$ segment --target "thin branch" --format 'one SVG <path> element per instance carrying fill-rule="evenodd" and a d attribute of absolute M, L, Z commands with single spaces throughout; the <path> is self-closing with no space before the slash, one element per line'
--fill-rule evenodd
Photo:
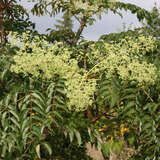
<path fill-rule="evenodd" d="M 106 117 L 113 117 L 111 118 L 116 117 L 110 114 L 107 114 L 108 110 L 103 113 L 99 115 L 93 119 L 91 120 L 93 121 L 91 121 L 94 125 L 98 119 L 99 120 L 101 117 L 105 116 Z"/>
<path fill-rule="evenodd" d="M 76 45 L 79 40 L 81 35 L 83 31 L 86 26 L 86 21 L 83 19 L 85 18 L 81 19 L 80 24 L 80 26 L 77 32 L 76 33 L 75 37 L 73 41 L 73 44 Z"/>
<path fill-rule="evenodd" d="M 85 54 L 84 59 L 84 69 L 87 70 L 87 58 Z"/>
<path fill-rule="evenodd" d="M 151 97 L 146 91 L 143 87 L 142 89 L 143 91 L 150 100 L 151 102 L 155 102 L 154 101 Z"/>
<path fill-rule="evenodd" d="M 73 15 L 78 22 L 81 23 L 80 19 L 75 15 Z"/>
<path fill-rule="evenodd" d="M 88 119 L 92 122 L 93 120 L 92 111 L 91 110 L 91 106 L 88 106 L 87 111 L 87 115 Z"/>

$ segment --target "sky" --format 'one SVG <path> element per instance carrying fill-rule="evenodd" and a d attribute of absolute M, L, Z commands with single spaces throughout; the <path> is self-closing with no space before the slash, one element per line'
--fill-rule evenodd
<path fill-rule="evenodd" d="M 102 15 L 102 19 L 100 20 L 96 20 L 96 23 L 95 21 L 94 25 L 86 27 L 83 32 L 83 35 L 84 39 L 89 40 L 98 40 L 98 38 L 102 35 L 110 33 L 123 31 L 123 29 L 125 25 L 126 29 L 130 27 L 132 29 L 134 29 L 136 27 L 140 27 L 141 25 L 138 21 L 136 17 L 137 16 L 132 14 L 128 11 L 129 12 L 122 11 L 123 17 L 122 19 L 119 15 L 115 15 L 111 12 L 108 12 L 107 16 L 106 14 Z M 31 20 L 36 23 L 36 28 L 39 32 L 40 33 L 45 33 L 46 29 L 49 28 L 53 28 L 56 23 L 56 19 L 60 19 L 61 16 L 59 15 L 52 17 L 47 16 L 39 17 L 31 15 Z M 155 3 L 160 7 L 160 0 L 121 0 L 121 2 L 131 3 L 146 9 L 150 11 L 153 7 Z M 33 4 L 34 3 L 22 1 L 24 2 L 21 2 L 25 8 L 26 8 L 29 10 L 32 8 Z M 78 24 L 76 22 L 75 25 L 74 30 L 76 30 L 78 28 Z"/>

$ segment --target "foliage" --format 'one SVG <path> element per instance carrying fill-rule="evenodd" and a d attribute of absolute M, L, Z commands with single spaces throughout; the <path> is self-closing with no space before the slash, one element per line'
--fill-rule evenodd
<path fill-rule="evenodd" d="M 62 20 L 56 20 L 58 24 L 55 25 L 56 31 L 54 28 L 54 30 L 51 28 L 47 29 L 47 31 L 50 31 L 48 35 L 48 39 L 50 42 L 59 41 L 63 42 L 65 44 L 70 44 L 70 45 L 72 44 L 72 40 L 74 37 L 75 36 L 73 30 L 73 22 L 72 17 L 70 13 L 71 12 L 67 12 L 67 11 L 63 13 Z"/>
<path fill-rule="evenodd" d="M 29 29 L 33 29 L 35 25 L 34 23 L 29 20 L 29 15 L 24 7 L 18 4 L 17 3 L 16 1 L 12 1 L 12 5 L 9 6 L 7 10 L 8 14 L 8 16 L 6 16 L 4 15 L 5 28 L 7 28 L 4 30 L 9 31 L 24 32 L 27 28 Z"/>
<path fill-rule="evenodd" d="M 126 36 L 137 37 L 141 34 L 149 36 L 149 35 L 157 38 L 158 40 L 159 38 L 159 31 L 160 19 L 159 14 L 159 10 L 155 5 L 152 10 L 150 14 L 150 19 L 146 19 L 146 21 L 142 23 L 143 25 L 143 27 L 134 29 L 134 31 L 130 30 L 119 33 L 114 33 L 103 35 L 100 37 L 100 41 L 101 39 L 107 42 L 114 41 L 118 42 L 122 39 L 126 37 Z"/>
<path fill-rule="evenodd" d="M 99 41 L 95 42 L 82 41 L 78 42 L 84 28 L 89 24 L 93 24 L 96 15 L 100 18 L 101 14 L 110 10 L 121 15 L 117 9 L 125 9 L 137 14 L 139 20 L 146 18 L 148 23 L 152 23 L 153 18 L 151 14 L 145 10 L 133 5 L 115 1 L 104 1 L 100 0 L 88 1 L 54 1 L 50 2 L 39 0 L 35 5 L 32 11 L 39 16 L 49 11 L 47 7 L 52 7 L 50 14 L 54 15 L 60 12 L 68 12 L 79 21 L 80 25 L 78 31 L 72 34 L 72 43 L 68 43 L 65 39 L 61 39 L 59 33 L 56 33 L 58 41 L 64 41 L 63 43 L 50 39 L 44 35 L 39 35 L 35 32 L 14 33 L 10 34 L 9 43 L 1 49 L 0 56 L 0 124 L 0 151 L 1 159 L 40 159 L 55 159 L 59 160 L 68 159 L 84 159 L 89 160 L 85 153 L 85 143 L 90 142 L 103 152 L 104 157 L 108 158 L 113 153 L 117 154 L 120 160 L 124 156 L 123 152 L 130 154 L 124 157 L 131 160 L 155 159 L 160 159 L 159 144 L 160 139 L 159 130 L 159 101 L 159 90 L 160 86 L 159 75 L 160 62 L 159 54 L 160 42 L 151 36 L 148 36 L 143 30 L 123 32 L 119 34 L 114 34 L 107 36 L 102 36 Z M 70 34 L 65 28 L 66 34 Z"/>
<path fill-rule="evenodd" d="M 90 123 L 86 120 L 79 124 L 82 120 L 83 116 L 77 115 L 71 112 L 68 112 L 64 95 L 65 91 L 64 80 L 62 79 L 58 79 L 54 82 L 33 81 L 26 78 L 22 78 L 22 75 L 18 76 L 9 72 L 6 67 L 9 69 L 10 65 L 8 65 L 8 58 L 12 64 L 13 62 L 12 55 L 8 55 L 5 60 L 4 58 L 1 73 L 1 82 L 0 80 L 1 88 L 0 116 L 1 118 L 0 125 L 1 123 L 0 134 L 0 154 L 2 159 L 12 159 L 13 157 L 16 159 L 35 159 L 39 157 L 43 158 L 52 159 L 52 158 L 63 159 L 63 156 L 73 157 L 74 159 L 76 152 L 74 155 L 72 150 L 70 151 L 71 148 L 76 147 L 81 150 L 78 153 L 82 155 L 78 158 L 87 158 L 85 154 L 85 145 L 84 141 L 87 136 L 86 130 Z M 65 148 L 65 153 L 61 156 L 61 150 L 57 146 Z M 83 142 L 83 147 L 77 146 L 77 141 L 80 146 Z M 58 141 L 54 140 L 58 135 L 59 137 Z M 13 52 L 13 49 L 9 49 L 7 45 L 8 50 Z M 83 137 L 83 132 L 85 133 L 82 141 L 81 136 Z M 80 136 L 79 132 L 80 129 L 82 131 Z M 60 145 L 56 144 L 60 142 Z M 6 69 L 2 69 L 4 67 Z"/>
<path fill-rule="evenodd" d="M 69 99 L 68 107 L 70 110 L 73 106 L 77 106 L 76 110 L 83 110 L 85 109 L 87 104 L 92 102 L 91 100 L 93 95 L 93 91 L 95 87 L 95 80 L 92 79 L 90 80 L 85 78 L 85 72 L 83 69 L 79 69 L 79 68 L 75 59 L 70 59 L 70 52 L 67 48 L 63 47 L 59 44 L 54 44 L 49 46 L 49 44 L 44 40 L 43 39 L 39 40 L 39 37 L 35 37 L 30 43 L 26 34 L 23 34 L 23 38 L 21 46 L 17 56 L 14 57 L 16 64 L 11 66 L 11 70 L 15 72 L 16 73 L 24 73 L 24 75 L 31 75 L 36 78 L 39 78 L 51 80 L 56 79 L 57 76 L 63 79 L 66 79 L 65 84 L 67 88 L 66 91 L 62 91 L 65 93 L 66 92 Z M 14 38 L 13 40 L 14 43 L 18 43 Z M 28 50 L 32 52 L 31 54 L 28 54 Z M 28 41 L 28 43 L 25 42 Z"/>
<path fill-rule="evenodd" d="M 123 81 L 129 80 L 133 81 L 134 80 L 138 81 L 140 85 L 144 83 L 149 83 L 153 84 L 156 79 L 156 67 L 151 64 L 147 64 L 142 58 L 142 54 L 145 55 L 147 51 L 152 51 L 156 48 L 154 47 L 155 41 L 151 38 L 139 37 L 137 40 L 137 44 L 133 39 L 124 40 L 119 44 L 116 45 L 104 44 L 106 55 L 100 55 L 99 50 L 93 47 L 93 57 L 89 57 L 94 66 L 87 72 L 81 68 L 78 67 L 78 62 L 76 59 L 72 59 L 70 56 L 72 53 L 65 47 L 61 47 L 56 44 L 49 46 L 45 40 L 35 37 L 30 43 L 27 36 L 29 35 L 23 34 L 22 41 L 18 44 L 21 46 L 17 56 L 13 57 L 16 64 L 11 66 L 11 71 L 14 71 L 16 73 L 23 73 L 25 76 L 30 75 L 36 78 L 48 79 L 52 79 L 58 75 L 60 77 L 66 79 L 65 83 L 66 87 L 66 93 L 68 98 L 70 102 L 68 108 L 71 109 L 74 105 L 76 110 L 84 110 L 87 105 L 91 105 L 94 93 L 96 89 L 96 79 L 88 77 L 98 72 L 105 72 L 108 79 L 112 78 L 112 75 L 117 73 Z M 14 43 L 18 43 L 15 38 L 12 40 Z M 95 63 L 95 59 L 99 62 Z M 29 55 L 28 52 L 33 52 Z M 143 74 L 143 77 L 139 76 Z M 118 54 L 116 53 L 118 50 Z M 148 73 L 150 76 L 149 78 Z M 128 66 L 128 68 L 125 67 Z"/>
<path fill-rule="evenodd" d="M 159 14 L 160 16 L 159 10 L 156 5 L 155 5 L 152 10 L 151 13 L 151 17 L 152 21 L 146 21 L 146 23 L 143 23 L 143 25 L 145 28 L 145 32 L 151 35 L 152 35 L 158 39 L 159 39 L 160 32 L 159 31 L 160 23 L 160 19 Z"/>
<path fill-rule="evenodd" d="M 1 35 L 0 33 L 1 39 L 1 44 L 3 44 L 3 45 L 7 42 L 7 38 L 9 31 L 15 31 L 20 33 L 25 31 L 27 29 L 34 29 L 35 25 L 29 19 L 29 15 L 24 7 L 18 4 L 19 3 L 15 0 L 2 0 L 0 3 L 0 25 Z"/>
<path fill-rule="evenodd" d="M 145 29 L 143 28 L 137 28 L 133 30 L 123 31 L 119 33 L 112 33 L 103 35 L 98 39 L 100 40 L 104 40 L 106 42 L 110 43 L 111 41 L 118 42 L 118 44 L 121 40 L 126 38 L 127 37 L 133 37 L 135 38 L 140 36 L 141 35 L 145 35 L 146 33 Z"/>
<path fill-rule="evenodd" d="M 136 14 L 139 21 L 142 21 L 145 17 L 149 22 L 151 21 L 151 17 L 149 12 L 135 5 L 127 3 L 120 2 L 113 0 L 105 0 L 107 1 L 99 0 L 92 0 L 94 1 L 86 0 L 81 0 L 79 1 L 75 0 L 69 1 L 71 0 L 64 0 L 48 2 L 41 0 L 39 0 L 34 6 L 32 10 L 32 13 L 39 16 L 42 15 L 47 14 L 47 13 L 51 16 L 55 15 L 61 12 L 68 13 L 73 17 L 76 19 L 79 24 L 79 27 L 77 31 L 73 34 L 72 35 L 72 41 L 71 45 L 76 45 L 79 40 L 80 40 L 82 32 L 87 25 L 92 25 L 96 20 L 96 18 L 101 19 L 102 14 L 104 13 L 108 13 L 108 11 L 111 11 L 122 16 L 122 14 L 118 11 L 123 9 L 127 10 L 129 10 L 134 14 Z M 54 33 L 53 31 L 52 34 Z"/>
<path fill-rule="evenodd" d="M 57 85 L 57 82 L 63 80 L 63 86 L 60 85 L 55 95 L 56 100 L 54 101 L 61 104 L 65 104 L 69 111 L 80 111 L 84 114 L 82 111 L 87 110 L 87 115 L 89 119 L 94 125 L 89 127 L 90 142 L 97 144 L 98 148 L 103 150 L 104 155 L 108 156 L 110 149 L 115 148 L 118 155 L 123 147 L 122 139 L 126 140 L 128 144 L 132 146 L 136 151 L 136 156 L 143 158 L 149 157 L 147 158 L 159 157 L 158 146 L 153 145 L 159 140 L 157 124 L 159 120 L 158 118 L 153 121 L 153 114 L 157 114 L 160 112 L 155 112 L 158 106 L 158 92 L 157 88 L 159 83 L 159 75 L 157 71 L 159 68 L 157 49 L 159 44 L 155 38 L 145 36 L 133 37 L 127 37 L 119 42 L 114 43 L 112 40 L 109 44 L 100 40 L 96 43 L 87 44 L 85 42 L 79 45 L 89 45 L 86 53 L 83 49 L 79 50 L 79 46 L 72 48 L 64 46 L 60 43 L 49 44 L 43 36 L 40 40 L 37 36 L 34 37 L 25 33 L 19 37 L 19 41 L 16 41 L 17 34 L 16 33 L 11 41 L 11 45 L 19 44 L 19 49 L 13 58 L 14 62 L 11 66 L 11 71 L 24 77 L 29 77 L 31 82 L 35 79 L 35 81 L 42 81 L 42 83 L 52 83 Z M 153 109 L 153 113 L 149 110 L 150 114 L 145 111 L 148 107 Z M 149 141 L 148 138 L 154 134 L 154 138 Z M 70 139 L 72 141 L 72 132 L 66 134 L 71 136 Z M 86 66 L 80 65 L 85 60 Z M 82 117 L 83 121 L 85 122 L 86 117 Z M 35 110 L 36 112 L 41 113 L 39 110 Z M 59 93 L 64 97 L 59 97 Z M 155 90 L 150 91 L 151 87 Z M 152 147 L 154 150 L 154 156 L 153 154 Z M 144 154 L 144 150 L 148 151 Z M 151 122 L 152 118 L 153 125 Z"/>
<path fill-rule="evenodd" d="M 59 23 L 55 25 L 56 29 L 61 30 L 72 30 L 73 28 L 73 19 L 72 21 L 71 16 L 69 12 L 65 12 L 62 17 L 62 20 L 57 20 L 57 23 Z"/>

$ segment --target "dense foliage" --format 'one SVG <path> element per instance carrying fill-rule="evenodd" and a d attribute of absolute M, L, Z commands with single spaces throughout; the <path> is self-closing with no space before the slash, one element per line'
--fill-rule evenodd
<path fill-rule="evenodd" d="M 16 31 L 20 33 L 24 32 L 27 29 L 34 29 L 35 25 L 34 23 L 29 20 L 29 14 L 28 14 L 26 9 L 15 0 L 1 0 L 0 5 L 0 31 L 1 29 L 0 35 L 1 45 L 5 45 L 6 41 L 7 43 L 9 31 Z"/>
<path fill-rule="evenodd" d="M 158 39 L 158 30 L 153 33 L 154 27 L 158 25 L 158 11 L 154 9 L 152 13 L 131 4 L 127 4 L 115 1 L 104 1 L 100 0 L 88 1 L 54 1 L 50 2 L 39 0 L 31 11 L 38 15 L 42 15 L 48 12 L 54 15 L 61 11 L 70 15 L 77 19 L 80 25 L 76 33 L 72 32 L 72 24 L 64 13 L 64 21 L 59 21 L 62 26 L 58 26 L 56 33 L 52 30 L 49 35 L 40 35 L 36 32 L 29 31 L 21 32 L 32 24 L 28 21 L 23 27 L 16 18 L 20 13 L 13 15 L 22 30 L 19 32 L 10 32 L 9 37 L 4 45 L 0 50 L 0 159 L 35 160 L 40 159 L 55 160 L 64 160 L 68 159 L 75 160 L 88 160 L 93 159 L 86 155 L 86 144 L 90 142 L 102 151 L 104 158 L 110 158 L 115 154 L 119 160 L 156 160 L 160 158 L 160 112 L 159 108 L 160 100 L 159 94 L 160 84 L 159 78 L 160 60 L 159 51 L 160 47 L 160 43 Z M 146 18 L 148 26 L 132 31 L 124 32 L 116 34 L 104 35 L 96 42 L 80 41 L 83 28 L 95 21 L 94 15 L 101 16 L 101 14 L 110 10 L 119 14 L 118 9 L 131 10 L 132 13 L 136 13 L 139 20 Z M 14 27 L 10 21 L 8 21 L 11 27 L 10 31 L 15 31 Z M 16 1 L 13 1 L 12 5 L 6 7 L 15 7 Z M 69 36 L 73 37 L 70 40 L 64 39 Z M 21 15 L 25 15 L 24 9 Z M 52 6 L 52 10 L 47 9 Z"/>
<path fill-rule="evenodd" d="M 137 108 L 141 109 L 141 105 L 149 106 L 151 105 L 155 106 L 154 101 L 150 96 L 147 90 L 152 86 L 152 87 L 159 83 L 158 80 L 159 75 L 158 74 L 159 65 L 156 63 L 158 56 L 156 56 L 158 44 L 157 40 L 151 37 L 143 36 L 139 35 L 139 37 L 127 37 L 118 43 L 111 42 L 107 43 L 102 41 L 89 45 L 87 53 L 82 50 L 80 55 L 79 50 L 75 49 L 79 46 L 72 48 L 66 47 L 59 43 L 49 44 L 44 38 L 36 36 L 34 37 L 30 36 L 31 34 L 24 33 L 20 38 L 16 39 L 18 35 L 14 34 L 10 41 L 13 48 L 17 43 L 19 46 L 17 53 L 13 58 L 14 63 L 11 66 L 10 71 L 20 75 L 25 78 L 29 78 L 30 83 L 35 84 L 41 82 L 44 86 L 44 91 L 48 90 L 45 86 L 50 83 L 49 88 L 56 86 L 59 86 L 54 98 L 46 98 L 51 101 L 48 105 L 44 103 L 46 101 L 41 93 L 31 93 L 32 98 L 35 94 L 40 102 L 32 101 L 42 109 L 35 109 L 31 106 L 34 115 L 43 113 L 45 116 L 42 122 L 39 120 L 40 116 L 35 119 L 49 129 L 49 121 L 53 126 L 53 119 L 44 123 L 48 116 L 54 115 L 53 107 L 56 102 L 64 105 L 70 111 L 82 111 L 87 110 L 88 107 L 91 108 L 91 112 L 95 112 L 95 118 L 90 119 L 92 123 L 98 122 L 98 126 L 94 126 L 95 128 L 104 124 L 105 128 L 100 129 L 99 131 L 104 131 L 100 138 L 113 136 L 112 141 L 121 148 L 122 142 L 118 140 L 121 136 L 123 137 L 125 130 L 128 132 L 132 130 L 131 140 L 127 139 L 132 144 L 136 139 L 137 134 L 143 134 L 138 123 L 144 123 L 146 116 L 143 114 L 143 119 L 138 117 L 141 115 L 137 113 Z M 42 112 L 43 107 L 43 102 L 46 107 L 49 105 L 48 113 Z M 80 65 L 84 58 L 85 54 L 86 67 Z M 137 149 L 140 153 L 144 146 L 139 145 Z M 144 134 L 141 138 L 143 139 L 138 143 L 142 143 L 144 139 Z M 112 129 L 116 126 L 116 132 Z M 50 95 L 48 91 L 45 95 Z M 144 102 L 144 97 L 146 100 L 146 105 Z M 56 108 L 60 105 L 55 104 Z M 58 117 L 61 117 L 58 111 Z M 99 147 L 102 145 L 99 141 Z M 152 142 L 147 145 L 151 146 Z M 151 56 L 155 53 L 155 57 Z M 151 104 L 147 101 L 151 101 Z M 135 132 L 133 128 L 136 128 Z"/>
<path fill-rule="evenodd" d="M 89 25 L 93 25 L 96 20 L 97 19 L 101 19 L 102 14 L 107 14 L 109 10 L 110 11 L 121 16 L 122 16 L 120 10 L 124 9 L 126 11 L 128 10 L 132 12 L 130 13 L 136 14 L 137 17 L 139 21 L 143 21 L 141 20 L 146 19 L 150 24 L 152 21 L 151 15 L 148 11 L 137 6 L 129 3 L 126 3 L 120 2 L 116 0 L 91 0 L 93 1 L 87 0 L 78 0 L 80 1 L 74 0 L 53 0 L 50 2 L 42 0 L 38 0 L 35 4 L 32 10 L 32 13 L 39 16 L 40 15 L 48 14 L 51 16 L 55 15 L 61 12 L 67 13 L 71 16 L 70 17 L 75 19 L 79 25 L 79 26 L 76 32 L 69 32 L 66 30 L 64 33 L 65 34 L 66 32 L 67 38 L 70 33 L 70 42 L 69 40 L 70 45 L 76 45 L 79 41 L 82 35 L 83 30 Z"/>

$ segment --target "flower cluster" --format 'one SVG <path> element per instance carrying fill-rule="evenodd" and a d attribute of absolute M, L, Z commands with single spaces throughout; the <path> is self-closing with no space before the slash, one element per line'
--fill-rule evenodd
<path fill-rule="evenodd" d="M 141 85 L 146 84 L 154 84 L 157 77 L 156 75 L 157 69 L 153 64 L 147 62 L 143 58 L 148 52 L 152 52 L 156 47 L 156 40 L 150 37 L 139 36 L 136 40 L 132 39 L 133 38 L 124 39 L 119 43 L 108 43 L 102 42 L 101 47 L 97 48 L 97 46 L 92 44 L 91 48 L 90 57 L 89 57 L 93 67 L 88 71 L 83 69 L 78 66 L 78 61 L 76 58 L 72 58 L 73 51 L 68 47 L 64 46 L 60 43 L 56 42 L 53 44 L 49 44 L 45 39 L 45 37 L 31 36 L 30 33 L 24 33 L 20 36 L 14 33 L 11 37 L 11 45 L 15 45 L 18 44 L 19 49 L 17 53 L 18 54 L 13 57 L 15 64 L 12 65 L 10 70 L 18 74 L 22 72 L 24 76 L 29 76 L 30 78 L 34 78 L 53 81 L 54 77 L 58 75 L 58 77 L 66 80 L 65 83 L 66 88 L 65 92 L 68 99 L 68 108 L 71 110 L 82 111 L 86 109 L 90 105 L 93 103 L 93 99 L 96 88 L 97 74 L 105 73 L 108 79 L 112 78 L 113 74 L 118 74 L 121 79 L 125 81 L 137 81 Z"/>
<path fill-rule="evenodd" d="M 89 48 L 91 48 L 91 53 L 89 58 L 92 64 L 94 64 L 94 70 L 92 69 L 93 72 L 105 72 L 108 79 L 110 79 L 113 75 L 114 74 L 118 74 L 121 79 L 125 81 L 127 80 L 132 81 L 137 81 L 140 85 L 147 84 L 154 84 L 157 77 L 157 69 L 155 65 L 147 62 L 144 57 L 145 57 L 147 53 L 153 53 L 153 51 L 157 48 L 156 43 L 156 39 L 149 37 L 141 36 L 137 38 L 128 37 L 125 39 L 121 39 L 123 40 L 119 43 L 106 43 L 102 41 L 101 43 L 101 47 L 99 47 L 100 45 L 93 45 Z M 95 56 L 96 58 L 96 63 L 95 60 Z"/>
<path fill-rule="evenodd" d="M 84 70 L 79 68 L 77 64 L 79 62 L 76 60 L 71 58 L 71 56 L 69 56 L 73 53 L 67 48 L 61 45 L 60 43 L 50 44 L 43 38 L 41 40 L 38 36 L 32 37 L 31 41 L 29 33 L 23 33 L 22 37 L 21 38 L 19 42 L 18 40 L 19 50 L 16 56 L 14 56 L 14 60 L 15 64 L 12 65 L 10 70 L 18 74 L 19 73 L 23 73 L 24 76 L 30 76 L 30 77 L 35 79 L 35 78 L 39 79 L 40 78 L 44 80 L 53 80 L 53 77 L 56 75 L 63 79 L 66 79 L 65 83 L 66 87 L 66 95 L 69 99 L 68 105 L 69 109 L 74 109 L 77 111 L 81 111 L 86 109 L 89 104 L 92 104 L 92 98 L 95 90 L 96 84 L 96 80 L 94 79 L 88 79 Z M 15 45 L 12 41 L 14 42 L 17 41 L 16 33 L 12 38 L 11 45 Z"/>

